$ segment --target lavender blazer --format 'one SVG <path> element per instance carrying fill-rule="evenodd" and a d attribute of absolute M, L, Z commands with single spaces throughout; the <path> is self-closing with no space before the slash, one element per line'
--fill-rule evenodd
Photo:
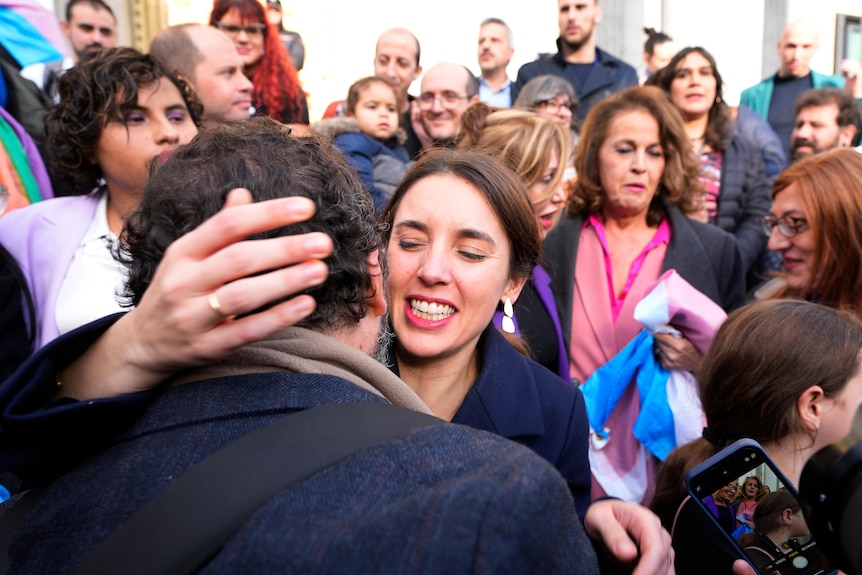
<path fill-rule="evenodd" d="M 55 306 L 59 290 L 79 243 L 93 219 L 102 191 L 84 196 L 73 196 L 50 199 L 11 212 L 0 219 L 0 242 L 17 261 L 26 280 L 32 296 L 36 313 L 35 350 L 60 335 L 55 318 Z"/>

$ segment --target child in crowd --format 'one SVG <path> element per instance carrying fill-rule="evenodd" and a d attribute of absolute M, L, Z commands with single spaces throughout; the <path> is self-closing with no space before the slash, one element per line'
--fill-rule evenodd
<path fill-rule="evenodd" d="M 401 145 L 406 136 L 399 126 L 399 117 L 397 99 L 394 89 L 387 79 L 379 77 L 366 77 L 355 82 L 349 89 L 346 101 L 346 116 L 322 120 L 314 125 L 315 131 L 333 138 L 335 144 L 342 152 L 347 160 L 358 172 L 362 183 L 372 196 L 375 208 L 379 213 L 384 209 L 391 195 L 412 163 L 407 152 Z"/>

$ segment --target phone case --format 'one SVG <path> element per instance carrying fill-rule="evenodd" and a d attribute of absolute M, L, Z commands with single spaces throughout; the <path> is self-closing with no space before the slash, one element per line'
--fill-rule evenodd
<path fill-rule="evenodd" d="M 762 575 L 826 575 L 837 571 L 823 554 L 822 550 L 808 533 L 796 490 L 757 442 L 749 439 L 741 439 L 694 468 L 685 476 L 686 487 L 693 500 L 745 559 Z M 796 500 L 796 512 L 784 505 L 768 505 L 776 510 L 771 514 L 753 512 L 755 527 L 750 534 L 728 531 L 719 519 L 725 506 L 724 523 L 727 524 L 727 511 L 734 525 L 737 513 L 733 511 L 732 502 L 722 504 L 733 482 L 739 482 L 752 475 L 757 475 L 761 481 L 776 491 L 787 490 Z M 757 506 L 766 498 L 787 497 L 767 494 L 758 500 Z"/>

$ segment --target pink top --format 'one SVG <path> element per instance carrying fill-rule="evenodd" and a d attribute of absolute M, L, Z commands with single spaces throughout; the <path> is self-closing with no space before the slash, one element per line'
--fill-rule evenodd
<path fill-rule="evenodd" d="M 614 290 L 613 267 L 603 224 L 599 218 L 593 214 L 584 223 L 584 227 L 589 225 L 594 228 L 603 250 L 606 277 L 613 321 L 616 323 L 623 305 L 635 279 L 638 275 L 642 267 L 647 254 L 656 247 L 668 244 L 670 240 L 670 228 L 667 220 L 663 220 L 659 226 L 654 236 L 632 263 L 622 292 L 618 298 Z"/>
<path fill-rule="evenodd" d="M 669 237 L 670 226 L 662 226 L 666 231 L 657 233 L 630 271 L 623 297 L 617 301 L 612 285 L 612 267 L 607 252 L 603 226 L 599 223 L 581 227 L 575 265 L 570 352 L 570 376 L 582 383 L 599 367 L 605 364 L 634 338 L 644 327 L 633 317 L 634 309 L 661 273 L 669 241 L 661 236 Z M 643 448 L 631 431 L 641 409 L 637 384 L 632 381 L 604 426 L 610 430 L 611 439 L 601 451 L 601 465 L 607 477 L 611 472 L 622 478 L 642 467 L 638 463 Z M 648 503 L 653 493 L 659 460 L 650 456 L 646 461 L 641 483 L 647 487 L 642 502 Z M 592 498 L 606 496 L 605 491 L 594 477 L 592 492 Z"/>

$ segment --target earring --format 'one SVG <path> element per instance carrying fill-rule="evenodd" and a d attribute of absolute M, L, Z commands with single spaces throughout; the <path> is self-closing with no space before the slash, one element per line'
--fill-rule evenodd
<path fill-rule="evenodd" d="M 504 303 L 503 311 L 504 315 L 502 319 L 502 328 L 504 332 L 511 334 L 515 334 L 515 326 L 513 318 L 513 307 L 511 301 L 509 297 L 507 297 Z"/>

